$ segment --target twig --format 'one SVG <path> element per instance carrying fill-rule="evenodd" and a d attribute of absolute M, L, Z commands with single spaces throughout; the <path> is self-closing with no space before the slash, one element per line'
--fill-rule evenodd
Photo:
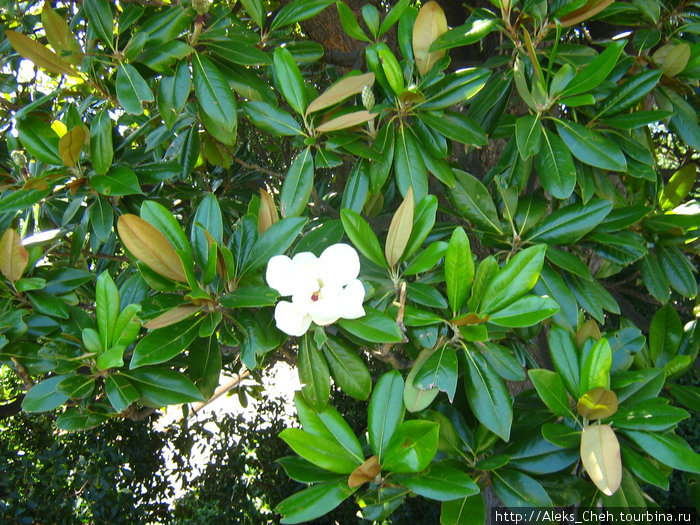
<path fill-rule="evenodd" d="M 27 371 L 24 367 L 15 357 L 11 357 L 11 360 L 15 366 L 15 371 L 18 375 L 24 382 L 24 389 L 27 391 L 31 389 L 35 384 L 31 377 Z"/>
<path fill-rule="evenodd" d="M 232 389 L 237 387 L 242 380 L 250 376 L 251 372 L 246 369 L 238 375 L 235 379 L 224 385 L 219 387 L 208 401 L 201 403 L 193 404 L 186 418 L 190 418 L 194 416 L 204 408 L 223 395 Z M 181 420 L 185 417 L 179 419 Z"/>
<path fill-rule="evenodd" d="M 272 171 L 256 164 L 251 164 L 244 161 L 233 155 L 232 154 L 232 159 L 242 166 L 247 169 L 260 171 L 261 172 L 275 177 L 281 180 L 284 179 L 284 175 L 280 173 Z"/>

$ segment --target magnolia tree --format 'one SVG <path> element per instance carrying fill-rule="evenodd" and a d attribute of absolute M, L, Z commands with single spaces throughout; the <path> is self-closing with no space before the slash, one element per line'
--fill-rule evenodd
<path fill-rule="evenodd" d="M 413 494 L 442 502 L 442 524 L 485 522 L 487 489 L 507 507 L 569 505 L 646 506 L 643 484 L 667 489 L 672 469 L 700 474 L 700 457 L 673 430 L 700 401 L 699 388 L 675 383 L 695 362 L 700 342 L 693 306 L 700 216 L 696 180 L 700 130 L 696 114 L 700 56 L 698 8 L 685 2 L 504 1 L 444 11 L 437 2 L 362 3 L 319 0 L 171 3 L 94 0 L 46 2 L 4 0 L 2 16 L 0 262 L 2 277 L 1 358 L 27 385 L 21 408 L 28 412 L 58 410 L 56 426 L 72 432 L 167 405 L 206 401 L 218 386 L 220 372 L 255 375 L 282 357 L 295 363 L 302 386 L 295 400 L 301 428 L 287 428 L 280 436 L 295 453 L 279 460 L 290 477 L 304 485 L 276 507 L 285 524 L 312 520 L 353 496 L 366 520 L 383 520 Z M 329 401 L 332 385 L 366 403 L 366 432 L 358 436 Z"/>

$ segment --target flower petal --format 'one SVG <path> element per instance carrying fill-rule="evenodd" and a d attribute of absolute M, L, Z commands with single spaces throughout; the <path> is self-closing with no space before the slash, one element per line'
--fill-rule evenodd
<path fill-rule="evenodd" d="M 325 285 L 338 286 L 343 286 L 349 283 L 359 275 L 360 267 L 359 257 L 355 249 L 347 244 L 339 243 L 326 248 L 319 258 L 319 276 Z"/>
<path fill-rule="evenodd" d="M 269 261 L 266 272 L 266 280 L 269 286 L 275 289 L 283 296 L 288 296 L 293 294 L 295 290 L 294 284 L 297 280 L 296 275 L 297 271 L 295 266 L 290 258 L 284 255 L 273 256 Z"/>
<path fill-rule="evenodd" d="M 319 292 L 319 299 L 310 303 L 308 307 L 308 311 L 314 322 L 319 325 L 323 326 L 331 324 L 338 320 L 343 309 L 342 298 L 341 296 L 343 291 L 341 287 L 337 286 L 324 286 Z"/>
<path fill-rule="evenodd" d="M 311 323 L 311 317 L 304 312 L 300 310 L 290 302 L 286 301 L 280 301 L 276 306 L 274 315 L 277 328 L 289 335 L 296 336 L 301 336 L 307 331 Z"/>
<path fill-rule="evenodd" d="M 356 279 L 348 284 L 343 290 L 340 298 L 342 306 L 342 310 L 340 314 L 340 318 L 350 319 L 354 319 L 362 317 L 366 314 L 362 305 L 365 295 L 365 290 L 363 285 L 360 280 Z"/>

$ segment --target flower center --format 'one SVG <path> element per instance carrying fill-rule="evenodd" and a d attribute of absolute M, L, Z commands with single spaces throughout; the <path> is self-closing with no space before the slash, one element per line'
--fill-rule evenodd
<path fill-rule="evenodd" d="M 320 297 L 320 292 L 314 292 L 311 296 L 311 300 L 314 302 L 318 301 Z"/>

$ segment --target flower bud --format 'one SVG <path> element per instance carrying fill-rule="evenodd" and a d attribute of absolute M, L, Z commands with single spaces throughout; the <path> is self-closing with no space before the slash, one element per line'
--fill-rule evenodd
<path fill-rule="evenodd" d="M 372 89 L 368 84 L 363 87 L 361 98 L 362 96 L 362 102 L 366 110 L 370 111 L 375 104 L 375 98 Z"/>
<path fill-rule="evenodd" d="M 26 167 L 27 164 L 27 160 L 23 152 L 18 150 L 13 150 L 11 153 L 11 157 L 13 162 L 19 167 L 22 168 Z"/>
<path fill-rule="evenodd" d="M 192 6 L 196 11 L 200 15 L 207 14 L 211 6 L 212 2 L 211 0 L 192 0 Z"/>

